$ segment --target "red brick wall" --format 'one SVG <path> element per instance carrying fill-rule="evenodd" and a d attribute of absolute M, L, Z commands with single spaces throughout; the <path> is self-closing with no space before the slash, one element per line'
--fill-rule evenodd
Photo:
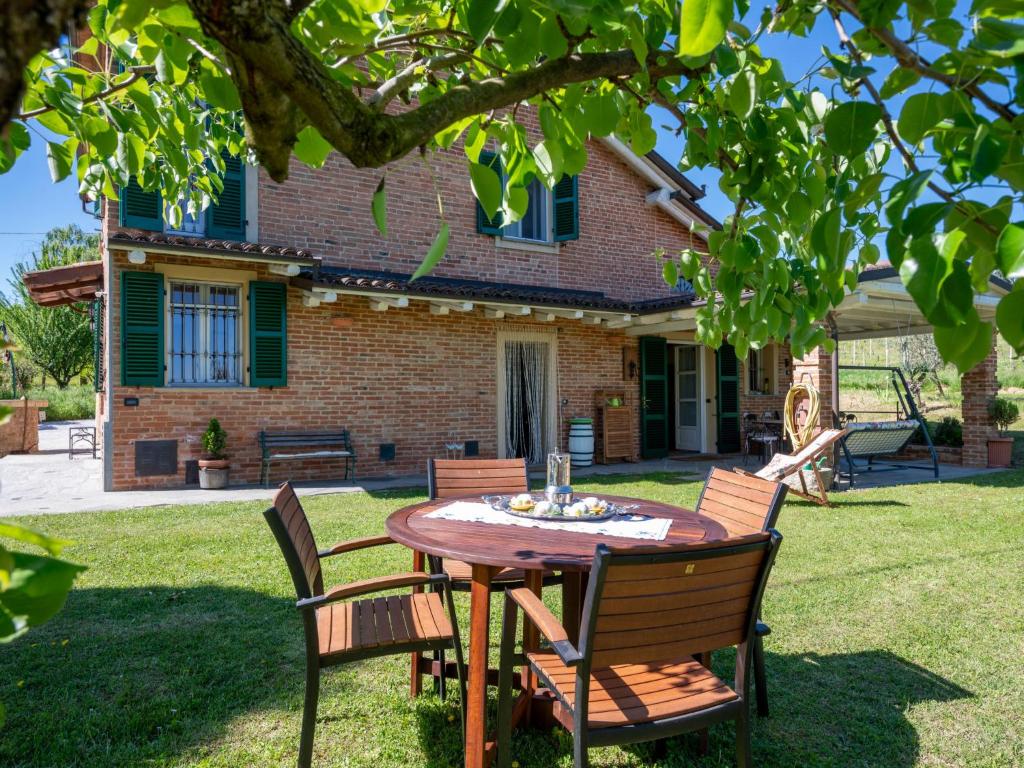
<path fill-rule="evenodd" d="M 431 316 L 426 303 L 412 301 L 409 308 L 374 312 L 364 297 L 340 297 L 337 303 L 304 308 L 299 290 L 288 290 L 288 386 L 283 388 L 180 389 L 120 386 L 120 367 L 117 361 L 110 372 L 113 389 L 113 489 L 172 486 L 184 483 L 184 460 L 200 455 L 199 438 L 210 417 L 217 417 L 228 434 L 233 483 L 257 481 L 259 468 L 257 433 L 262 429 L 305 429 L 347 427 L 351 432 L 358 459 L 358 477 L 424 473 L 426 457 L 439 455 L 449 430 L 455 429 L 463 440 L 479 440 L 481 457 L 497 453 L 497 329 L 513 327 L 554 332 L 557 337 L 559 398 L 569 399 L 561 417 L 593 415 L 593 389 L 624 386 L 635 403 L 637 386 L 622 381 L 622 348 L 637 343 L 623 334 L 574 321 L 497 323 L 478 312 Z M 178 439 L 179 470 L 177 476 L 134 477 L 134 441 L 146 439 Z M 272 480 L 340 477 L 337 467 L 293 461 L 274 467 Z M 152 270 L 156 260 L 199 266 L 256 269 L 252 264 L 150 255 L 146 265 L 130 269 Z M 114 280 L 110 294 L 110 317 L 119 318 L 119 271 L 129 267 L 122 253 L 114 252 Z M 396 443 L 396 461 L 378 462 L 378 445 L 384 442 Z M 108 338 L 117 350 L 121 333 L 115 321 Z M 139 406 L 125 407 L 124 397 L 138 397 Z M 259 270 L 257 279 L 281 279 Z"/>
<path fill-rule="evenodd" d="M 805 383 L 810 383 L 817 389 L 820 395 L 820 405 L 819 426 L 823 429 L 833 428 L 834 422 L 832 410 L 831 397 L 833 381 L 832 368 L 832 355 L 819 346 L 801 358 L 794 358 L 792 382 L 796 384 Z"/>
<path fill-rule="evenodd" d="M 441 276 L 600 291 L 617 298 L 640 299 L 670 295 L 653 252 L 659 247 L 674 253 L 687 246 L 707 250 L 684 226 L 660 209 L 646 204 L 645 196 L 653 188 L 601 142 L 589 142 L 589 163 L 579 178 L 580 239 L 559 244 L 558 254 L 502 247 L 496 238 L 476 233 L 476 205 L 471 191 L 465 157 L 461 147 L 429 156 L 428 161 L 441 192 L 451 232 L 447 255 L 434 274 Z M 388 170 L 388 237 L 379 235 L 370 216 L 370 201 L 383 172 L 379 169 L 357 169 L 335 152 L 321 170 L 313 170 L 292 159 L 289 180 L 279 185 L 261 173 L 259 192 L 259 236 L 260 242 L 307 248 L 331 265 L 410 273 L 420 264 L 439 228 L 432 175 L 418 155 L 404 159 Z"/>
<path fill-rule="evenodd" d="M 744 413 L 752 413 L 759 418 L 767 411 L 778 412 L 780 419 L 784 414 L 785 399 L 792 383 L 792 366 L 787 373 L 786 363 L 790 360 L 791 354 L 788 343 L 774 346 L 774 360 L 776 371 L 774 392 L 770 394 L 753 394 L 748 391 L 748 385 L 747 364 L 746 360 L 741 361 L 741 372 L 740 409 L 741 419 Z"/>
<path fill-rule="evenodd" d="M 962 390 L 963 452 L 963 465 L 968 466 L 987 466 L 988 460 L 987 443 L 989 438 L 997 436 L 997 431 L 988 414 L 988 406 L 990 399 L 998 393 L 998 382 L 996 376 L 997 359 L 995 345 L 985 360 L 975 368 L 962 376 L 961 383 Z"/>

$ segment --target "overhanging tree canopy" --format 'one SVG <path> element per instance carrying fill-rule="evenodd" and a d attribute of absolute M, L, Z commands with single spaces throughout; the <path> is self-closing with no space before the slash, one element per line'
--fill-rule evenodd
<path fill-rule="evenodd" d="M 993 328 L 978 317 L 972 302 L 995 271 L 1016 282 L 997 313 L 998 329 L 1016 350 L 1024 351 L 1024 224 L 1021 219 L 1024 153 L 1024 9 L 1017 0 L 974 0 L 968 16 L 956 17 L 954 0 L 785 0 L 746 26 L 736 20 L 751 16 L 745 0 L 585 0 L 261 0 L 239 3 L 222 0 L 101 0 L 86 14 L 93 37 L 79 46 L 75 63 L 60 53 L 39 53 L 47 32 L 5 44 L 24 60 L 26 89 L 20 104 L 9 83 L 0 83 L 0 124 L 7 123 L 0 172 L 27 147 L 34 122 L 58 136 L 47 147 L 55 179 L 76 171 L 84 192 L 111 196 L 132 177 L 195 209 L 206 206 L 221 190 L 222 152 L 251 151 L 274 180 L 286 179 L 290 156 L 319 167 L 333 148 L 359 167 L 384 167 L 414 151 L 463 146 L 469 182 L 485 210 L 517 220 L 527 207 L 526 184 L 536 176 L 549 186 L 586 166 L 588 137 L 616 134 L 640 154 L 652 149 L 657 137 L 651 113 L 668 115 L 685 140 L 682 167 L 717 167 L 723 191 L 736 205 L 723 230 L 709 233 L 710 265 L 695 253 L 663 254 L 666 281 L 685 275 L 701 297 L 722 296 L 700 311 L 697 337 L 715 346 L 727 335 L 739 352 L 788 336 L 797 352 L 827 341 L 819 323 L 855 284 L 860 268 L 886 255 L 932 326 L 941 353 L 966 371 L 991 349 Z M 802 78 L 790 81 L 779 61 L 762 55 L 759 43 L 769 35 L 807 35 L 816 24 L 832 37 Z M 448 228 L 439 209 L 438 238 L 423 262 L 427 270 L 443 256 Z M 500 149 L 503 178 L 477 160 L 488 142 Z M 386 228 L 386 180 L 369 207 L 379 227 Z M 524 102 L 536 112 L 543 138 L 534 143 L 524 126 Z M 66 14 L 82 13 L 83 3 L 54 3 Z M 114 52 L 120 67 L 110 67 L 100 43 Z"/>

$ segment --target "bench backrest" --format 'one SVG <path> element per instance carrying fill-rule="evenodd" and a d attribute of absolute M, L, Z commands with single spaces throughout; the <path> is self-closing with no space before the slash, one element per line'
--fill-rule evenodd
<path fill-rule="evenodd" d="M 335 430 L 331 431 L 313 431 L 303 432 L 299 431 L 283 432 L 260 431 L 259 436 L 261 448 L 265 451 L 269 448 L 319 446 L 341 446 L 348 450 L 351 449 L 350 438 L 348 430 Z"/>
<path fill-rule="evenodd" d="M 273 505 L 263 513 L 270 527 L 286 560 L 299 600 L 323 594 L 323 582 L 317 546 L 310 526 L 300 502 L 290 483 L 285 482 L 280 487 L 274 498 Z"/>
<path fill-rule="evenodd" d="M 581 632 L 581 651 L 594 668 L 622 663 L 639 664 L 687 657 L 697 653 L 736 645 L 750 640 L 765 585 L 781 535 L 773 531 L 704 545 L 686 545 L 668 548 L 645 547 L 614 550 L 598 544 L 588 589 Z"/>
<path fill-rule="evenodd" d="M 846 451 L 852 456 L 870 456 L 884 454 L 896 453 L 903 449 L 913 436 L 918 428 L 917 422 L 885 422 L 877 424 L 852 424 L 847 427 L 848 431 L 843 444 Z"/>
<path fill-rule="evenodd" d="M 514 459 L 428 459 L 428 481 L 431 500 L 486 493 L 503 494 L 512 494 L 529 492 L 525 458 Z"/>
<path fill-rule="evenodd" d="M 697 512 L 713 519 L 723 525 L 730 536 L 741 536 L 774 528 L 788 489 L 787 485 L 756 477 L 743 475 L 715 466 L 709 473 L 697 504 Z"/>

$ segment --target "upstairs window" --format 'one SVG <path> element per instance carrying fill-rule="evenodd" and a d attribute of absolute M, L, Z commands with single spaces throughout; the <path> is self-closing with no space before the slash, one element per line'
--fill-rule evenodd
<path fill-rule="evenodd" d="M 502 228 L 502 238 L 507 239 L 545 243 L 553 243 L 554 234 L 551 223 L 552 193 L 539 180 L 535 179 L 527 187 L 529 201 L 526 213 L 520 220 Z"/>
<path fill-rule="evenodd" d="M 196 237 L 205 237 L 244 242 L 246 221 L 245 200 L 245 166 L 239 158 L 225 155 L 224 187 L 216 203 L 194 218 L 184 210 L 182 224 L 174 230 L 166 223 L 164 202 L 160 193 L 144 191 L 133 177 L 128 186 L 119 190 L 119 222 L 121 227 L 140 229 Z"/>
<path fill-rule="evenodd" d="M 168 307 L 168 385 L 238 385 L 242 383 L 242 368 L 240 308 L 240 286 L 185 282 L 170 282 Z"/>
<path fill-rule="evenodd" d="M 476 207 L 476 225 L 479 233 L 510 240 L 547 244 L 578 239 L 579 235 L 579 214 L 578 181 L 576 176 L 564 176 L 550 191 L 536 178 L 525 187 L 529 197 L 528 209 L 522 219 L 509 225 L 504 225 L 500 211 L 491 220 L 477 200 Z M 489 166 L 502 176 L 500 161 L 493 152 L 480 152 L 479 163 Z"/>

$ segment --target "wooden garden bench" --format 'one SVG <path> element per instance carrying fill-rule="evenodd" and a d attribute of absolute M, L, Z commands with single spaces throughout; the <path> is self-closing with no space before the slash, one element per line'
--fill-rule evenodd
<path fill-rule="evenodd" d="M 336 458 L 345 460 L 345 480 L 354 479 L 356 457 L 352 447 L 348 430 L 342 429 L 331 431 L 260 431 L 259 436 L 261 455 L 260 483 L 268 486 L 271 462 L 301 459 Z"/>

